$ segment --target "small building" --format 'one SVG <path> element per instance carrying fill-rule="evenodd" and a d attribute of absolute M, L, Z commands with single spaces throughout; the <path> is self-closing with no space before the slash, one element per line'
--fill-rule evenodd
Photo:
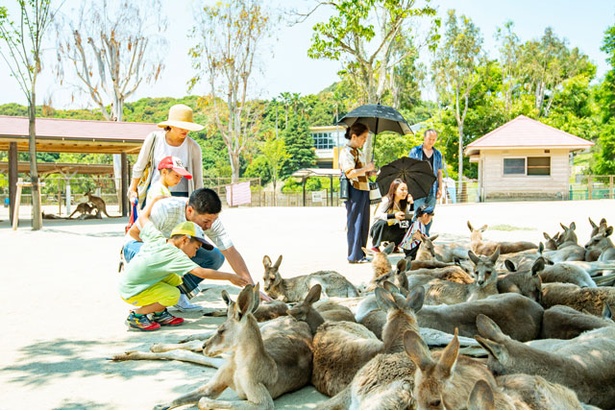
<path fill-rule="evenodd" d="M 334 126 L 318 126 L 310 127 L 310 133 L 313 139 L 317 160 L 317 166 L 321 168 L 337 168 L 337 158 L 340 147 L 344 146 L 347 142 L 344 136 L 345 132 L 345 127 L 333 125 Z"/>
<path fill-rule="evenodd" d="M 481 201 L 518 200 L 558 200 L 567 199 L 572 168 L 570 159 L 573 152 L 589 149 L 594 143 L 521 115 L 469 144 L 465 150 L 465 155 L 469 157 L 471 162 L 478 163 L 479 196 Z"/>

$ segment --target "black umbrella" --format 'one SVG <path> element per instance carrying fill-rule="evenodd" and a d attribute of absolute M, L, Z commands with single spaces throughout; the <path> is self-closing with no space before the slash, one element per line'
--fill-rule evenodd
<path fill-rule="evenodd" d="M 369 127 L 370 131 L 376 134 L 385 131 L 392 131 L 403 135 L 413 133 L 406 121 L 400 113 L 392 107 L 379 104 L 368 104 L 359 107 L 348 113 L 339 120 L 337 124 L 350 126 L 357 122 L 363 123 Z"/>
<path fill-rule="evenodd" d="M 429 193 L 433 184 L 436 179 L 431 165 L 428 161 L 420 160 L 408 157 L 402 157 L 382 167 L 376 180 L 383 196 L 387 194 L 391 183 L 395 178 L 400 178 L 407 184 L 409 193 L 416 199 L 426 197 Z"/>

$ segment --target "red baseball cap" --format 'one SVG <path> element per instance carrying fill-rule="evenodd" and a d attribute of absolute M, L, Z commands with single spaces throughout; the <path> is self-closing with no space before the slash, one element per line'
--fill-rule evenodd
<path fill-rule="evenodd" d="M 182 162 L 179 158 L 172 156 L 167 156 L 160 161 L 158 165 L 158 170 L 167 169 L 171 169 L 173 170 L 182 176 L 187 179 L 192 179 L 192 175 L 186 170 Z"/>

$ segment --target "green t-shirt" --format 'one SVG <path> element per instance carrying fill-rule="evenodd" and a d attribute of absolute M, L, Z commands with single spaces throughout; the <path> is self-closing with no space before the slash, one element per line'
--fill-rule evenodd
<path fill-rule="evenodd" d="M 182 276 L 199 266 L 182 251 L 172 244 L 167 243 L 166 238 L 154 226 L 150 220 L 140 231 L 140 236 L 144 243 L 140 250 L 126 266 L 119 282 L 119 290 L 121 297 L 126 299 L 136 295 L 164 279 L 171 274 Z"/>

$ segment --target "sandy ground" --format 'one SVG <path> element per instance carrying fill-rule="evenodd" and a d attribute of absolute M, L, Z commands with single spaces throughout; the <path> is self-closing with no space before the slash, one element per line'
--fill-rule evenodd
<path fill-rule="evenodd" d="M 24 220 L 17 231 L 10 230 L 7 209 L 0 209 L 0 255 L 2 259 L 0 298 L 2 305 L 2 331 L 0 338 L 0 409 L 151 409 L 155 404 L 167 401 L 202 385 L 213 373 L 213 369 L 196 365 L 166 361 L 112 362 L 107 359 L 114 354 L 129 350 L 147 350 L 153 342 L 177 342 L 182 337 L 215 328 L 222 320 L 203 316 L 197 313 L 183 314 L 188 323 L 180 327 L 148 333 L 127 330 L 124 320 L 129 308 L 116 293 L 118 257 L 126 218 L 80 221 L 45 220 L 43 229 L 35 232 L 30 229 L 30 221 Z M 273 259 L 284 255 L 280 273 L 288 277 L 325 269 L 337 270 L 356 284 L 368 281 L 371 275 L 369 264 L 351 265 L 346 262 L 345 211 L 343 207 L 330 208 L 245 208 L 225 209 L 220 216 L 257 280 L 263 275 L 262 258 L 267 254 Z M 576 222 L 579 242 L 584 244 L 588 239 L 590 228 L 588 216 L 597 222 L 602 216 L 612 223 L 615 219 L 615 200 L 503 203 L 443 205 L 437 207 L 432 234 L 441 233 L 440 241 L 468 237 L 467 220 L 477 226 L 489 224 L 485 237 L 491 240 L 516 240 L 543 241 L 543 232 L 553 234 L 560 230 L 559 223 Z M 313 409 L 324 397 L 310 386 L 275 400 L 276 407 L 282 409 Z M 215 287 L 195 298 L 196 302 L 212 308 L 221 308 L 220 287 Z M 234 393 L 228 389 L 221 398 L 235 398 Z M 29 210 L 23 209 L 21 216 L 27 218 Z M 228 286 L 230 292 L 237 293 L 237 288 Z"/>

